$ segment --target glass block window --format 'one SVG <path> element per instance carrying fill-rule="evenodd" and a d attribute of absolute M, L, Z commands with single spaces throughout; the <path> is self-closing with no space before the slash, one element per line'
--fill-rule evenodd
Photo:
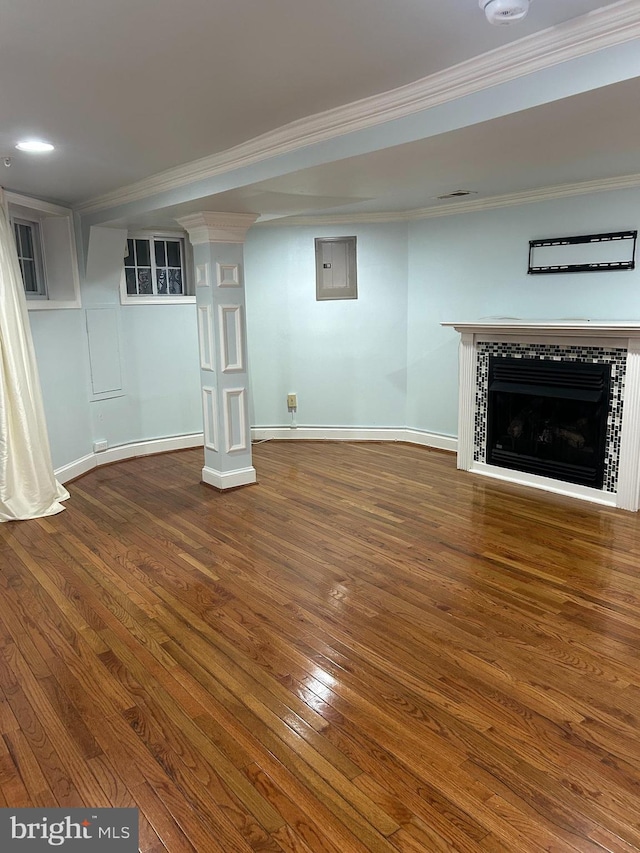
<path fill-rule="evenodd" d="M 131 237 L 127 239 L 127 246 L 124 260 L 126 292 L 128 296 L 184 296 L 185 289 L 184 239 L 176 237 L 168 237 L 152 236 L 150 237 Z"/>
<path fill-rule="evenodd" d="M 18 219 L 12 220 L 17 251 L 25 292 L 28 298 L 46 297 L 46 290 L 42 257 L 39 226 L 37 222 Z"/>

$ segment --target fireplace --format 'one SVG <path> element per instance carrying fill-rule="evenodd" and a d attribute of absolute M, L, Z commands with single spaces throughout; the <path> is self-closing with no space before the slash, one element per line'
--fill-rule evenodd
<path fill-rule="evenodd" d="M 634 511 L 640 510 L 640 321 L 531 321 L 506 318 L 482 321 L 446 322 L 441 325 L 454 328 L 460 333 L 459 362 L 457 461 L 459 469 L 540 489 Z"/>
<path fill-rule="evenodd" d="M 486 462 L 490 464 L 600 489 L 603 485 L 608 408 L 610 395 L 611 364 L 489 356 Z"/>

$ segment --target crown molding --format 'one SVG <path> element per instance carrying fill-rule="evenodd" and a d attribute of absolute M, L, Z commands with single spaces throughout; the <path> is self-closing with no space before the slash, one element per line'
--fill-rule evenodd
<path fill-rule="evenodd" d="M 6 204 L 12 204 L 32 209 L 44 214 L 54 216 L 69 216 L 73 213 L 70 207 L 65 207 L 11 191 L 3 190 L 2 195 Z"/>
<path fill-rule="evenodd" d="M 177 219 L 178 223 L 187 231 L 191 244 L 196 245 L 212 242 L 227 243 L 244 243 L 247 231 L 257 219 L 257 215 L 253 214 L 225 213 L 204 211 Z"/>
<path fill-rule="evenodd" d="M 412 221 L 479 212 L 494 209 L 594 193 L 640 187 L 640 173 L 618 177 L 559 185 L 465 201 L 458 201 L 432 207 L 402 211 L 324 215 L 293 216 L 256 223 L 260 228 L 279 226 L 310 226 L 389 223 L 399 221 Z"/>
<path fill-rule="evenodd" d="M 417 220 L 457 214 L 478 212 L 486 210 L 519 205 L 594 193 L 605 192 L 640 187 L 640 173 L 623 176 L 557 185 L 501 195 L 459 203 L 450 203 L 440 208 L 424 208 L 407 212 L 406 219 L 411 220 Z"/>
<path fill-rule="evenodd" d="M 162 172 L 114 191 L 89 200 L 75 207 L 76 212 L 86 214 L 140 200 L 152 195 L 172 190 L 311 145 L 411 115 L 509 81 L 640 37 L 640 0 L 621 0 L 616 3 L 526 37 L 406 85 L 295 121 L 229 149 Z"/>

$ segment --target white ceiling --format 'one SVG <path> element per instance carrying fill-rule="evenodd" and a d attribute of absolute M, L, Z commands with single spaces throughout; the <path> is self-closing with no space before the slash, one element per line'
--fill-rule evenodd
<path fill-rule="evenodd" d="M 0 177 L 2 184 L 11 190 L 73 205 L 174 167 L 227 149 L 293 121 L 408 83 L 500 46 L 606 5 L 598 0 L 534 0 L 527 20 L 511 27 L 491 27 L 473 0 L 180 0 L 3 0 L 0 12 L 0 156 L 11 155 L 13 163 Z M 432 196 L 460 188 L 491 195 L 588 178 L 640 172 L 638 86 L 633 80 L 426 139 L 255 183 L 208 199 L 210 209 L 254 212 L 266 217 L 317 211 L 373 212 L 425 207 L 435 203 Z M 34 157 L 13 150 L 16 141 L 27 136 L 45 137 L 57 146 L 53 155 Z M 164 218 L 203 208 L 201 201 L 163 211 Z M 140 215 L 141 225 L 154 217 Z"/>

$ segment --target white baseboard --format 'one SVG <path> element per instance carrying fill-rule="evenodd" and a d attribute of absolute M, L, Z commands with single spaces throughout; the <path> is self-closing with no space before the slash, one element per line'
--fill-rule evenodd
<path fill-rule="evenodd" d="M 117 446 L 95 454 L 97 458 L 97 464 L 101 465 L 136 457 L 195 447 L 202 446 L 204 441 L 202 433 L 171 437 L 159 439 L 155 439 Z"/>
<path fill-rule="evenodd" d="M 250 484 L 257 482 L 256 468 L 248 467 L 229 472 L 220 472 L 205 466 L 202 470 L 202 482 L 212 486 L 220 490 L 224 490 Z"/>
<path fill-rule="evenodd" d="M 252 438 L 256 440 L 273 439 L 351 441 L 395 441 L 404 440 L 399 436 L 405 430 L 392 428 L 304 427 L 252 427 Z"/>
<path fill-rule="evenodd" d="M 405 436 L 402 440 L 411 443 L 449 451 L 456 453 L 457 451 L 458 441 L 456 437 L 446 435 L 430 433 L 418 430 L 404 429 Z"/>
<path fill-rule="evenodd" d="M 54 474 L 57 480 L 63 484 L 80 476 L 91 470 L 97 466 L 95 453 L 91 453 L 68 464 L 54 470 Z"/>
<path fill-rule="evenodd" d="M 196 447 L 203 445 L 203 433 L 196 433 L 187 435 L 148 440 L 113 447 L 101 452 L 89 454 L 62 467 L 55 469 L 54 473 L 57 480 L 61 483 L 66 483 L 99 466 L 131 458 L 165 452 Z"/>
<path fill-rule="evenodd" d="M 293 440 L 374 441 L 406 442 L 456 452 L 457 438 L 404 428 L 357 428 L 303 427 L 293 429 L 289 427 L 254 427 L 251 431 L 253 440 L 283 439 Z M 54 470 L 57 481 L 66 483 L 99 466 L 136 457 L 199 446 L 203 446 L 203 433 L 149 440 L 116 446 L 100 452 L 89 454 Z M 205 467 L 202 476 L 203 481 L 217 488 L 228 489 L 257 481 L 254 467 L 228 473 L 221 473 Z"/>
<path fill-rule="evenodd" d="M 457 439 L 453 437 L 404 428 L 359 428 L 307 427 L 253 427 L 252 432 L 252 439 L 257 441 L 270 439 L 287 440 L 319 440 L 342 441 L 379 441 L 406 442 L 456 452 L 457 448 Z"/>

